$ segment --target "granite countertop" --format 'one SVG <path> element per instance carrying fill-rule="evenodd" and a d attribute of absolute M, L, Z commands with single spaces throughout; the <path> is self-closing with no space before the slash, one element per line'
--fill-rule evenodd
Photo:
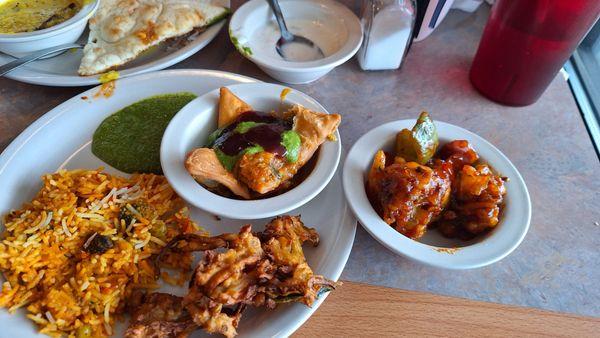
<path fill-rule="evenodd" d="M 520 171 L 528 185 L 533 205 L 533 216 L 530 230 L 521 246 L 504 260 L 487 267 L 466 271 L 447 271 L 418 264 L 393 254 L 369 236 L 362 228 L 358 228 L 353 250 L 342 277 L 347 280 L 405 289 L 423 291 L 487 301 L 527 306 L 591 316 L 600 316 L 599 260 L 600 234 L 600 165 L 576 104 L 567 83 L 561 76 L 557 77 L 537 103 L 528 107 L 515 108 L 498 105 L 479 95 L 468 81 L 468 70 L 489 12 L 485 5 L 474 14 L 452 11 L 439 28 L 427 40 L 413 45 L 401 70 L 363 73 L 354 59 L 339 67 L 322 79 L 309 85 L 291 86 L 311 95 L 331 111 L 344 114 L 340 131 L 345 149 L 349 149 L 362 134 L 383 123 L 399 119 L 414 118 L 421 110 L 427 110 L 439 121 L 445 121 L 468 129 L 487 139 L 507 155 Z M 81 92 L 85 88 L 53 88 L 29 85 L 2 78 L 0 82 L 0 150 L 4 149 L 17 135 L 37 118 L 65 100 Z M 235 72 L 267 81 L 274 81 L 235 51 L 224 29 L 215 40 L 203 50 L 173 68 L 207 68 Z M 357 12 L 359 1 L 345 0 Z M 241 1 L 233 1 L 235 9 Z"/>

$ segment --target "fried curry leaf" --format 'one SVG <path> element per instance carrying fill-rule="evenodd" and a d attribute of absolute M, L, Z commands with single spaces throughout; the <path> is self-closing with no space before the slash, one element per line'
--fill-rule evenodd
<path fill-rule="evenodd" d="M 281 304 L 301 301 L 302 298 L 303 300 L 304 295 L 302 294 L 293 293 L 288 295 L 278 297 L 274 299 L 276 303 Z M 335 290 L 331 287 L 326 286 L 322 286 L 317 293 L 317 298 L 326 293 Z"/>
<path fill-rule="evenodd" d="M 432 119 L 429 116 L 427 112 L 422 112 L 412 130 L 404 129 L 397 134 L 396 141 L 396 154 L 409 161 L 413 161 L 421 164 L 425 164 L 432 158 L 436 151 L 439 143 L 438 138 L 437 131 Z"/>
<path fill-rule="evenodd" d="M 220 137 L 222 132 L 223 132 L 223 128 L 220 128 L 214 131 L 210 134 L 206 143 L 206 147 L 211 147 L 213 146 L 215 141 Z"/>

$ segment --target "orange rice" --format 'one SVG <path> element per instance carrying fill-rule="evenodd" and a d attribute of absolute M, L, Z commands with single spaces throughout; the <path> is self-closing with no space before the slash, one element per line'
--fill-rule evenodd
<path fill-rule="evenodd" d="M 27 316 L 39 326 L 41 333 L 57 337 L 94 337 L 111 335 L 113 326 L 125 309 L 125 301 L 135 288 L 156 288 L 158 276 L 153 263 L 154 257 L 169 240 L 180 233 L 197 231 L 197 227 L 189 218 L 184 204 L 161 175 L 134 175 L 128 179 L 103 173 L 100 169 L 63 171 L 42 176 L 43 187 L 34 199 L 18 210 L 12 211 L 4 217 L 4 231 L 0 237 L 0 269 L 5 279 L 0 292 L 0 306 L 12 312 L 23 307 L 28 311 Z M 81 249 L 93 233 L 110 237 L 114 246 L 101 254 L 90 254 Z M 130 217 L 123 217 L 123 209 L 127 213 Z"/>

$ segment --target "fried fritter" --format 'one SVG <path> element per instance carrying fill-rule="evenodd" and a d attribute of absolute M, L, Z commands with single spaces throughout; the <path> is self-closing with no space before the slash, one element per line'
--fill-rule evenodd
<path fill-rule="evenodd" d="M 162 293 L 153 293 L 146 296 L 142 295 L 138 301 L 130 307 L 134 309 L 132 314 L 130 326 L 125 333 L 125 338 L 164 338 L 168 337 L 177 338 L 183 338 L 193 331 L 196 327 L 187 310 L 183 307 L 182 298 L 173 295 Z"/>
<path fill-rule="evenodd" d="M 205 296 L 199 296 L 199 298 L 195 299 L 191 302 L 186 303 L 186 307 L 190 313 L 195 324 L 209 333 L 216 333 L 221 334 L 229 338 L 237 336 L 237 328 L 244 306 L 239 304 L 238 310 L 232 311 L 231 316 L 223 305 Z"/>
<path fill-rule="evenodd" d="M 243 227 L 238 235 L 223 235 L 227 240 L 228 250 L 222 253 L 207 250 L 203 259 L 196 268 L 189 286 L 189 292 L 184 299 L 184 304 L 189 310 L 196 325 L 211 333 L 219 333 L 231 338 L 237 334 L 236 330 L 242 311 L 246 304 L 250 304 L 257 291 L 257 284 L 260 278 L 268 277 L 268 262 L 262 261 L 264 254 L 259 238 L 250 233 L 252 228 L 248 225 Z M 231 307 L 237 308 L 232 313 Z"/>
<path fill-rule="evenodd" d="M 299 301 L 309 306 L 315 301 L 322 286 L 315 278 L 313 271 L 307 264 L 302 247 L 303 242 L 308 241 L 314 246 L 318 245 L 319 238 L 315 230 L 305 227 L 299 217 L 282 216 L 275 219 L 268 224 L 263 234 L 263 249 L 276 268 L 275 275 L 263 289 L 268 298 L 276 302 Z"/>
<path fill-rule="evenodd" d="M 254 273 L 256 267 L 264 255 L 260 240 L 251 233 L 251 228 L 248 224 L 242 228 L 237 238 L 229 242 L 229 249 L 223 253 L 211 251 L 206 252 L 203 260 L 197 266 L 190 284 L 190 291 L 185 300 L 191 302 L 200 295 L 204 295 L 215 301 L 225 305 L 231 305 L 246 301 L 255 294 L 258 275 Z"/>
<path fill-rule="evenodd" d="M 165 248 L 161 255 L 166 255 L 170 252 L 187 253 L 195 251 L 204 251 L 204 257 L 197 266 L 190 281 L 188 294 L 184 298 L 162 294 L 152 294 L 147 297 L 132 297 L 138 300 L 132 305 L 136 308 L 126 337 L 184 337 L 194 329 L 201 328 L 210 333 L 218 333 L 228 337 L 234 337 L 237 333 L 236 329 L 244 309 L 248 306 L 275 308 L 278 303 L 291 302 L 301 302 L 310 307 L 321 293 L 335 289 L 338 284 L 328 280 L 322 276 L 314 275 L 305 258 L 302 245 L 305 241 L 317 247 L 320 238 L 315 229 L 306 227 L 298 216 L 281 216 L 272 220 L 263 232 L 253 234 L 250 225 L 243 226 L 238 234 L 223 234 L 212 238 L 193 234 L 178 235 Z"/>

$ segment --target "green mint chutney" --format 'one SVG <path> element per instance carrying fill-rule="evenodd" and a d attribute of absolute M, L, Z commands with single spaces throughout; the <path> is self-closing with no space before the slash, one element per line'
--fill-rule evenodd
<path fill-rule="evenodd" d="M 168 124 L 174 115 L 197 96 L 191 93 L 179 93 L 159 95 L 150 97 L 135 103 L 122 109 L 106 118 L 94 132 L 92 144 L 92 153 L 99 158 L 116 169 L 128 173 L 145 173 L 162 174 L 162 169 L 160 163 L 160 146 L 163 134 Z"/>

